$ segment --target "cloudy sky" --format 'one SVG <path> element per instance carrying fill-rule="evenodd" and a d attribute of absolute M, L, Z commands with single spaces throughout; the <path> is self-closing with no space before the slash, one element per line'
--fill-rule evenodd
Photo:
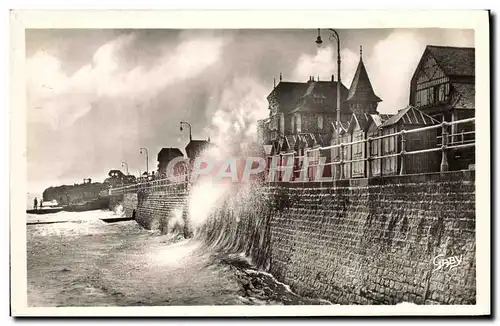
<path fill-rule="evenodd" d="M 268 115 L 266 98 L 281 71 L 284 81 L 307 81 L 310 75 L 319 76 L 320 80 L 329 80 L 336 71 L 333 45 L 323 32 L 324 46 L 318 49 L 315 44 L 317 30 L 72 30 L 26 30 L 26 41 L 28 136 L 28 182 L 30 191 L 40 193 L 47 186 L 80 182 L 85 178 L 102 181 L 110 169 L 121 168 L 121 161 L 128 162 L 130 174 L 136 174 L 145 170 L 145 157 L 138 152 L 141 147 L 148 147 L 150 171 L 156 168 L 156 153 L 163 147 L 185 147 L 188 141 L 188 132 L 179 130 L 179 120 L 189 121 L 193 128 L 193 138 L 210 139 L 218 143 L 239 143 L 255 134 L 255 121 Z M 359 46 L 363 45 L 363 57 L 376 94 L 384 100 L 379 107 L 380 112 L 395 112 L 408 104 L 409 81 L 426 45 L 474 46 L 474 31 L 442 29 L 375 29 L 371 30 L 340 30 L 342 63 L 342 82 L 349 87 L 359 59 Z"/>

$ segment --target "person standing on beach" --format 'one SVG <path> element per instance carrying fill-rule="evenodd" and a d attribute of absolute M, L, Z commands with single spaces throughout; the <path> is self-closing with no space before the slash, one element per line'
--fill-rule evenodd
<path fill-rule="evenodd" d="M 37 210 L 38 202 L 37 198 L 35 196 L 34 203 L 34 209 Z"/>

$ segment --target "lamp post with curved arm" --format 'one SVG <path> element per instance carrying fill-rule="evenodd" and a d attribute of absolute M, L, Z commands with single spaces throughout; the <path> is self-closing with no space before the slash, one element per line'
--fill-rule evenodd
<path fill-rule="evenodd" d="M 340 91 L 341 77 L 341 67 L 340 44 L 340 38 L 337 32 L 333 29 L 327 29 L 331 34 L 329 38 L 333 43 L 332 39 L 336 40 L 337 46 L 337 76 L 338 74 L 337 81 L 337 106 L 336 110 L 337 116 L 337 124 L 341 123 L 340 122 L 340 97 L 341 89 Z M 316 43 L 319 48 L 323 42 L 320 35 L 320 30 L 318 27 L 318 34 L 317 38 L 315 42 Z"/>
<path fill-rule="evenodd" d="M 142 153 L 145 152 L 146 158 L 146 171 L 148 176 L 149 176 L 148 161 L 149 163 L 148 150 L 145 148 L 140 148 L 140 154 L 144 154 Z"/>
<path fill-rule="evenodd" d="M 189 138 L 191 142 L 192 138 L 192 131 L 191 126 L 188 122 L 182 121 L 180 121 L 180 131 L 183 131 L 183 129 L 182 125 L 184 124 L 188 126 L 189 128 Z"/>

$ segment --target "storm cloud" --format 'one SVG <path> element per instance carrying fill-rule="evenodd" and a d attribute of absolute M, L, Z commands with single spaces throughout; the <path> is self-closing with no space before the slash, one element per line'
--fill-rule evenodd
<path fill-rule="evenodd" d="M 220 145 L 236 146 L 255 137 L 256 121 L 268 115 L 266 97 L 282 72 L 284 81 L 307 81 L 311 75 L 326 81 L 336 74 L 335 49 L 324 32 L 324 46 L 318 49 L 314 43 L 317 30 L 28 30 L 26 38 L 28 153 L 28 179 L 30 191 L 39 192 L 51 185 L 79 182 L 84 178 L 103 180 L 110 169 L 119 168 L 122 161 L 127 161 L 131 175 L 145 170 L 145 158 L 138 152 L 141 147 L 148 147 L 150 171 L 156 167 L 156 153 L 163 147 L 185 147 L 188 141 L 188 132 L 179 130 L 179 120 L 190 121 L 194 139 L 210 139 Z M 376 94 L 384 100 L 379 107 L 380 112 L 396 112 L 408 103 L 410 78 L 427 44 L 458 46 L 474 46 L 473 31 L 437 29 L 405 30 L 374 30 L 339 30 L 342 43 L 342 82 L 349 87 L 359 59 L 359 46 L 363 44 L 363 57 Z"/>

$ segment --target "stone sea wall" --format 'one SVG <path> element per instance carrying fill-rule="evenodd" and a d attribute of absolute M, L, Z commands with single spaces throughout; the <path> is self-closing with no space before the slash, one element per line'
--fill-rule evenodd
<path fill-rule="evenodd" d="M 302 295 L 323 298 L 340 304 L 392 304 L 403 302 L 422 304 L 474 304 L 476 295 L 475 234 L 475 172 L 464 171 L 441 174 L 411 175 L 317 183 L 287 183 L 268 185 L 234 193 L 211 216 L 200 234 L 207 244 L 227 252 L 246 252 L 259 267 L 272 273 L 279 280 L 290 285 L 292 289 Z M 439 269 L 441 259 L 454 257 L 456 267 L 446 266 Z"/>
<path fill-rule="evenodd" d="M 188 188 L 186 184 L 178 184 L 176 185 L 165 185 L 158 187 L 151 187 L 137 191 L 137 208 L 135 218 L 140 225 L 147 229 L 158 229 L 165 233 L 176 231 L 181 231 L 186 236 L 190 234 L 188 219 L 187 202 Z"/>
<path fill-rule="evenodd" d="M 217 204 L 201 228 L 196 230 L 196 237 L 221 253 L 246 253 L 256 266 L 273 274 L 278 280 L 290 285 L 294 291 L 304 296 L 319 297 L 339 304 L 394 304 L 402 302 L 421 304 L 474 304 L 476 299 L 475 228 L 475 175 L 473 171 L 455 172 L 344 180 L 319 183 L 272 183 L 234 189 Z M 136 219 L 139 224 L 148 229 L 160 229 L 163 233 L 182 232 L 186 238 L 192 235 L 188 204 L 189 189 L 186 184 L 144 188 L 137 193 L 125 193 L 120 200 L 125 212 Z M 205 198 L 194 198 L 193 203 L 203 202 Z"/>

